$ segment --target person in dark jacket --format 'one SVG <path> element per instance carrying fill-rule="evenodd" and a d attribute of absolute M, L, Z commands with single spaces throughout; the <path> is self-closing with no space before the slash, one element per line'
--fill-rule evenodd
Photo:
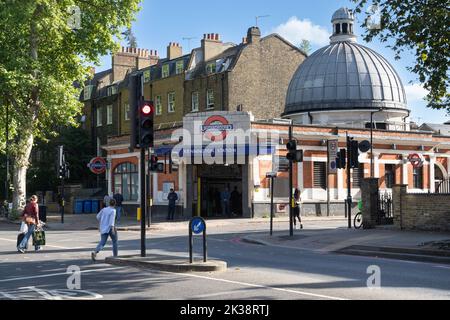
<path fill-rule="evenodd" d="M 299 189 L 295 189 L 294 196 L 294 200 L 293 198 L 294 204 L 294 228 L 296 228 L 297 224 L 297 219 L 299 220 L 300 228 L 301 229 L 303 229 L 303 226 L 301 218 L 301 193 Z"/>
<path fill-rule="evenodd" d="M 173 190 L 175 189 L 171 189 L 169 194 L 168 197 L 169 204 L 168 211 L 168 215 L 167 220 L 174 220 L 175 211 L 176 207 L 176 203 L 178 200 L 179 199 L 177 193 Z"/>
<path fill-rule="evenodd" d="M 231 211 L 233 215 L 239 215 L 240 211 L 240 198 L 241 196 L 239 192 L 237 187 L 236 186 L 232 192 L 231 191 L 231 196 L 230 200 L 231 204 Z"/>
<path fill-rule="evenodd" d="M 120 224 L 121 214 L 122 216 L 123 210 L 122 204 L 124 200 L 124 199 L 121 193 L 119 192 L 117 192 L 117 193 L 113 195 L 113 198 L 116 202 L 116 226 Z"/>
<path fill-rule="evenodd" d="M 32 236 L 36 228 L 39 223 L 39 215 L 38 196 L 33 195 L 23 211 L 22 216 L 23 221 L 28 225 L 28 231 L 24 237 L 22 241 L 17 248 L 18 252 L 25 253 L 25 249 L 31 236 Z M 35 250 L 38 251 L 41 249 L 40 246 L 35 246 Z"/>

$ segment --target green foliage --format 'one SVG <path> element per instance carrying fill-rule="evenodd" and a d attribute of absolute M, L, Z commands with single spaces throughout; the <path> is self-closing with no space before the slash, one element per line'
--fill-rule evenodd
<path fill-rule="evenodd" d="M 128 44 L 128 47 L 133 48 L 138 48 L 137 39 L 134 34 L 131 28 L 128 28 L 123 34 L 124 37 Z"/>
<path fill-rule="evenodd" d="M 80 128 L 71 126 L 62 128 L 58 136 L 47 141 L 40 140 L 36 143 L 34 156 L 32 158 L 31 164 L 27 173 L 28 188 L 30 193 L 38 191 L 47 191 L 51 190 L 56 191 L 58 185 L 60 185 L 60 181 L 57 177 L 57 154 L 58 146 L 63 145 L 66 156 L 66 160 L 69 164 L 70 176 L 68 183 L 80 183 L 89 179 L 92 175 L 86 165 L 90 160 L 93 153 L 90 139 L 86 131 Z"/>
<path fill-rule="evenodd" d="M 405 50 L 413 50 L 416 58 L 414 66 L 408 69 L 418 75 L 419 80 L 429 92 L 427 99 L 429 108 L 446 109 L 450 112 L 449 75 L 448 69 L 450 64 L 449 54 L 450 50 L 449 28 L 450 24 L 450 17 L 449 2 L 440 0 L 411 0 L 407 1 L 401 0 L 373 0 L 369 2 L 365 0 L 351 0 L 358 4 L 354 12 L 359 13 L 371 4 L 378 6 L 381 20 L 381 28 L 367 28 L 366 23 L 362 26 L 366 28 L 365 40 L 370 41 L 375 37 L 379 38 L 382 43 L 393 39 L 395 43 L 391 46 L 396 54 L 396 59 L 400 59 L 401 53 Z M 372 13 L 365 12 L 366 18 L 370 17 Z"/>
<path fill-rule="evenodd" d="M 298 47 L 304 52 L 309 55 L 312 49 L 311 44 L 309 40 L 303 39 L 299 45 Z"/>
<path fill-rule="evenodd" d="M 4 133 L 5 123 L 4 109 L 6 104 L 11 106 L 10 111 L 11 150 L 16 159 L 22 151 L 24 142 L 31 134 L 43 140 L 55 135 L 59 126 L 75 124 L 75 117 L 80 113 L 81 104 L 78 100 L 80 89 L 73 84 L 83 84 L 89 75 L 89 65 L 99 63 L 99 57 L 119 49 L 114 39 L 121 39 L 122 28 L 129 28 L 134 15 L 138 9 L 139 0 L 57 0 L 0 0 L 0 107 L 0 130 Z M 79 28 L 74 28 L 69 22 L 73 15 L 68 9 L 74 5 L 78 6 L 81 11 Z M 0 137 L 0 151 L 5 149 L 5 139 L 3 133 Z"/>

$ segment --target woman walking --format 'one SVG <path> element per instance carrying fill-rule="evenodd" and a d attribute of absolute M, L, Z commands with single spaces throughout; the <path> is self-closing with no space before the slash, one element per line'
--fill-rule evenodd
<path fill-rule="evenodd" d="M 29 240 L 35 231 L 37 226 L 39 225 L 39 214 L 38 197 L 34 194 L 30 199 L 23 212 L 22 217 L 23 221 L 27 224 L 28 230 L 23 239 L 17 248 L 18 251 L 24 254 Z M 35 246 L 35 251 L 41 250 L 41 246 Z"/>
<path fill-rule="evenodd" d="M 294 196 L 294 200 L 293 198 L 294 204 L 294 226 L 296 229 L 297 223 L 297 218 L 298 220 L 300 225 L 300 229 L 304 229 L 303 228 L 301 217 L 301 207 L 300 209 L 301 201 L 301 193 L 299 189 L 295 189 Z"/>

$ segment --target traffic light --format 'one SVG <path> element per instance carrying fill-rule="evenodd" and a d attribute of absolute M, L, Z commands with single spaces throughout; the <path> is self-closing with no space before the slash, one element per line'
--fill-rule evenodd
<path fill-rule="evenodd" d="M 157 156 L 153 155 L 150 157 L 149 166 L 149 172 L 153 172 L 162 173 L 164 172 L 164 163 L 160 163 L 158 162 L 159 160 Z"/>
<path fill-rule="evenodd" d="M 347 157 L 346 149 L 341 149 L 337 154 L 336 162 L 338 170 L 339 169 L 345 169 L 346 167 L 347 162 L 346 155 Z"/>
<path fill-rule="evenodd" d="M 66 176 L 66 166 L 64 164 L 59 166 L 58 174 L 58 178 L 60 179 L 64 179 Z"/>
<path fill-rule="evenodd" d="M 288 142 L 286 146 L 288 150 L 288 154 L 286 156 L 287 160 L 294 162 L 303 162 L 303 150 L 297 150 L 297 142 L 294 140 L 292 140 Z"/>
<path fill-rule="evenodd" d="M 352 169 L 360 167 L 359 166 L 359 145 L 358 141 L 354 140 L 351 140 L 349 145 L 350 151 L 349 149 L 350 155 L 350 166 Z"/>
<path fill-rule="evenodd" d="M 152 148 L 154 145 L 154 132 L 153 128 L 154 124 L 154 106 L 152 101 L 145 101 L 141 100 L 139 104 L 139 144 L 140 148 Z"/>

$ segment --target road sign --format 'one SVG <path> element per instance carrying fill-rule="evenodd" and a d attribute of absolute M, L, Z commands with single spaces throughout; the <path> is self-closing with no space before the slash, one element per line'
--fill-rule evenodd
<path fill-rule="evenodd" d="M 97 158 L 93 158 L 88 165 L 88 167 L 93 173 L 98 175 L 102 174 L 106 172 L 107 164 L 106 160 L 104 158 L 100 157 L 95 157 Z"/>
<path fill-rule="evenodd" d="M 338 149 L 339 147 L 338 140 L 328 140 L 328 152 L 329 166 L 328 170 L 329 174 L 337 174 L 337 165 L 336 161 Z"/>
<path fill-rule="evenodd" d="M 411 154 L 408 159 L 414 168 L 419 168 L 423 167 L 424 160 L 423 159 L 419 154 Z"/>
<path fill-rule="evenodd" d="M 362 153 L 366 153 L 367 152 L 371 149 L 371 145 L 369 141 L 366 140 L 359 143 L 359 149 Z"/>
<path fill-rule="evenodd" d="M 194 218 L 192 221 L 192 232 L 197 235 L 203 233 L 203 232 L 205 229 L 205 221 L 201 218 Z"/>

